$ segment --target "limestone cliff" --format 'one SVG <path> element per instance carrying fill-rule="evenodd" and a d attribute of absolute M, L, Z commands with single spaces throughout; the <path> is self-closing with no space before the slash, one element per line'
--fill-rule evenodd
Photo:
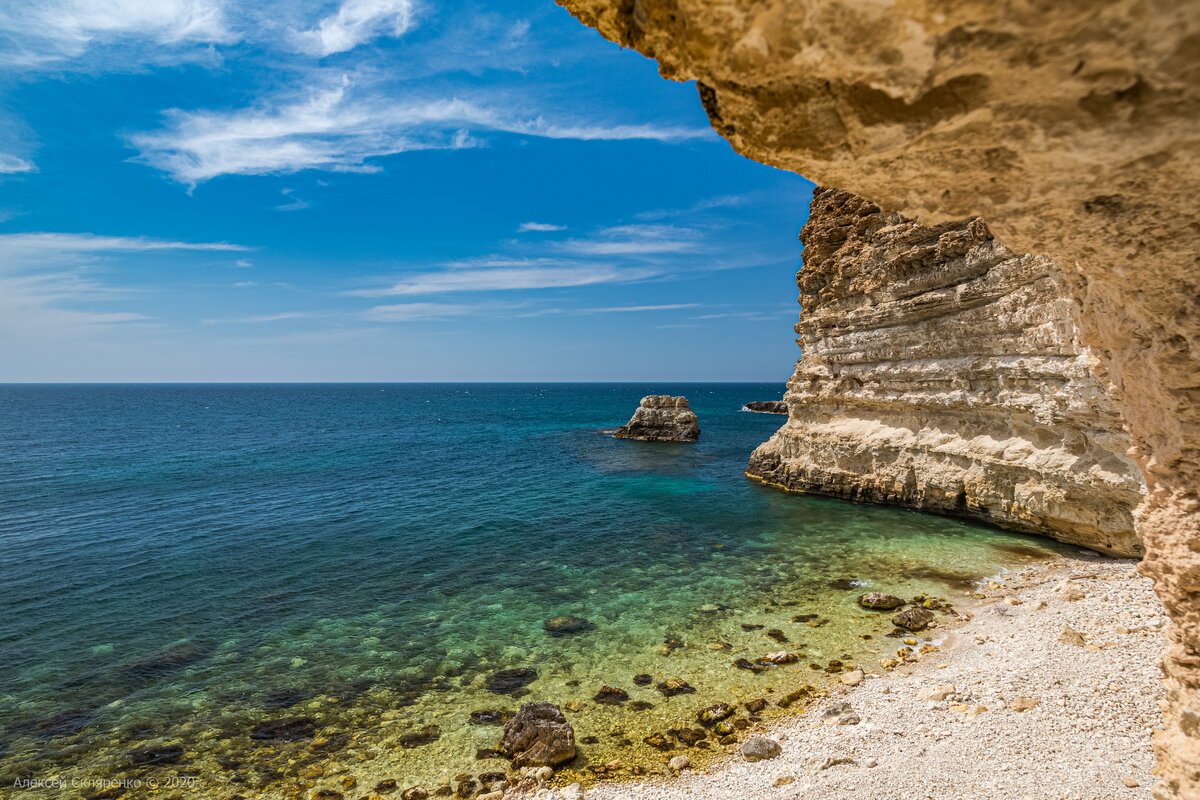
<path fill-rule="evenodd" d="M 791 414 L 783 427 L 751 456 L 748 475 L 787 489 L 968 516 L 1121 555 L 1140 553 L 1132 515 L 1142 493 L 1140 472 L 1125 452 L 1130 447 L 1117 410 L 1089 369 L 1090 354 L 1078 341 L 1078 306 L 1068 297 L 1062 272 L 1048 257 L 1014 254 L 995 240 L 981 219 L 925 227 L 845 192 L 818 188 L 803 232 L 804 268 L 797 275 L 802 313 L 796 328 L 803 353 L 785 396 Z"/>
<path fill-rule="evenodd" d="M 990 3 L 937 0 L 558 0 L 576 16 L 609 38 L 657 59 L 664 77 L 695 81 L 712 124 L 741 154 L 801 174 L 822 185 L 844 189 L 926 224 L 977 216 L 987 219 L 1000 240 L 1018 252 L 1045 253 L 1061 264 L 1081 309 L 1081 335 L 1124 418 L 1148 492 L 1136 516 L 1146 551 L 1142 569 L 1152 577 L 1172 619 L 1166 658 L 1165 730 L 1155 736 L 1163 773 L 1156 795 L 1200 799 L 1200 235 L 1200 3 L 1183 0 L 1064 0 L 1052 3 Z"/>

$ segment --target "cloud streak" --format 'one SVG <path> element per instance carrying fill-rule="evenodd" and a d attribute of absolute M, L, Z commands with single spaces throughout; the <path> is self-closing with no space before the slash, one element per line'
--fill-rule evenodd
<path fill-rule="evenodd" d="M 649 139 L 670 142 L 712 135 L 710 131 L 648 125 L 562 124 L 459 98 L 399 101 L 380 95 L 358 95 L 350 77 L 341 74 L 335 85 L 309 89 L 296 97 L 268 100 L 254 107 L 228 111 L 166 111 L 164 129 L 136 134 L 129 140 L 140 152 L 137 160 L 167 173 L 178 182 L 194 185 L 222 175 L 251 175 L 287 173 L 310 169 L 363 172 L 379 170 L 369 159 L 419 150 L 473 148 L 482 144 L 470 131 L 489 131 L 558 139 L 608 140 Z"/>
<path fill-rule="evenodd" d="M 322 57 L 354 49 L 365 42 L 380 36 L 399 37 L 412 28 L 414 21 L 414 7 L 411 0 L 345 0 L 336 13 L 322 19 L 314 29 L 297 32 L 294 36 L 298 49 L 309 54 Z"/>
<path fill-rule="evenodd" d="M 579 267 L 511 269 L 501 268 L 474 270 L 467 269 L 421 273 L 416 274 L 385 288 L 348 291 L 347 296 L 375 297 L 397 295 L 413 295 L 473 291 L 503 291 L 574 287 L 599 284 L 632 282 L 652 277 L 658 274 L 655 270 L 636 268 L 622 268 L 604 265 Z"/>
<path fill-rule="evenodd" d="M 529 232 L 552 232 L 566 230 L 566 226 L 546 223 L 532 222 L 526 222 L 520 224 L 517 229 L 518 233 Z"/>

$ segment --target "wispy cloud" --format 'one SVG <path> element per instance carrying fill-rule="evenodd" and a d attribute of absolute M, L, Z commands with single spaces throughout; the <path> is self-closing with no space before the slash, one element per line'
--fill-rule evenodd
<path fill-rule="evenodd" d="M 641 224 L 610 227 L 599 230 L 593 236 L 583 239 L 571 239 L 558 245 L 562 249 L 576 254 L 595 255 L 639 255 L 664 254 L 689 252 L 697 249 L 698 236 L 694 230 L 666 225 Z"/>
<path fill-rule="evenodd" d="M 304 318 L 313 316 L 312 312 L 285 312 L 281 313 L 233 318 L 209 318 L 202 321 L 205 325 L 220 324 L 260 324 Z"/>
<path fill-rule="evenodd" d="M 0 48 L 0 63 L 22 66 L 36 65 L 81 55 L 93 44 L 139 38 L 161 45 L 185 43 L 222 43 L 237 40 L 227 26 L 224 0 L 36 0 L 10 0 L 0 11 L 0 30 L 9 46 Z"/>
<path fill-rule="evenodd" d="M 25 159 L 9 154 L 0 153 L 0 174 L 13 174 L 33 172 L 37 171 L 36 166 L 31 162 Z"/>
<path fill-rule="evenodd" d="M 566 230 L 567 226 L 546 223 L 534 222 L 524 222 L 519 225 L 517 232 L 552 232 Z"/>
<path fill-rule="evenodd" d="M 593 308 L 587 308 L 580 310 L 584 313 L 611 313 L 634 312 L 646 312 L 695 308 L 701 305 L 697 303 L 680 304 L 645 305 L 629 306 L 620 306 Z"/>
<path fill-rule="evenodd" d="M 246 251 L 254 248 L 222 242 L 212 243 L 197 243 L 163 240 L 144 237 L 126 237 L 89 234 L 40 232 L 28 233 L 0 234 L 0 255 L 11 257 L 43 253 L 87 253 L 168 250 L 217 251 Z"/>
<path fill-rule="evenodd" d="M 350 50 L 365 42 L 380 36 L 401 36 L 414 25 L 414 3 L 410 0 L 346 0 L 335 13 L 322 19 L 314 29 L 296 32 L 294 38 L 300 50 L 316 56 L 325 56 Z"/>
<path fill-rule="evenodd" d="M 253 262 L 247 259 L 238 259 L 234 262 L 234 266 L 238 268 L 253 268 Z"/>
<path fill-rule="evenodd" d="M 311 207 L 310 203 L 297 196 L 292 188 L 283 188 L 280 193 L 286 198 L 290 198 L 289 202 L 276 206 L 276 210 L 287 211 L 294 211 L 307 209 Z"/>
<path fill-rule="evenodd" d="M 414 295 L 453 292 L 523 290 L 572 287 L 608 283 L 632 282 L 655 276 L 658 272 L 648 269 L 615 267 L 604 265 L 579 267 L 510 269 L 506 268 L 471 270 L 466 269 L 419 273 L 385 288 L 348 291 L 348 295 L 368 297 L 396 295 Z"/>
<path fill-rule="evenodd" d="M 429 303 L 406 303 L 376 306 L 361 312 L 360 316 L 370 321 L 390 323 L 423 320 L 431 320 L 455 316 L 460 316 L 476 310 L 475 306 L 464 305 Z"/>
<path fill-rule="evenodd" d="M 482 145 L 468 130 L 495 131 L 550 138 L 599 139 L 652 139 L 672 141 L 709 135 L 709 131 L 644 125 L 563 124 L 460 98 L 400 101 L 370 92 L 359 97 L 349 76 L 339 75 L 334 85 L 311 88 L 296 97 L 268 99 L 255 107 L 230 111 L 167 111 L 164 130 L 135 134 L 130 141 L 141 152 L 137 160 L 164 171 L 180 182 L 193 185 L 221 175 L 286 173 L 309 169 L 340 171 L 377 171 L 367 160 L 377 157 L 421 150 L 470 148 Z"/>

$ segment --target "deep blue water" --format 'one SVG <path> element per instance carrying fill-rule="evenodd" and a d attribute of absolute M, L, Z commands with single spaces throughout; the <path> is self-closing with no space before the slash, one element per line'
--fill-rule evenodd
<path fill-rule="evenodd" d="M 192 768 L 217 770 L 210 758 L 246 747 L 246 728 L 273 711 L 269 693 L 293 689 L 323 725 L 356 732 L 365 760 L 384 759 L 393 726 L 439 722 L 441 742 L 383 766 L 434 781 L 432 766 L 411 759 L 428 751 L 448 770 L 459 752 L 486 740 L 457 719 L 488 697 L 482 682 L 494 670 L 534 664 L 541 676 L 529 689 L 547 700 L 588 699 L 598 682 L 623 681 L 636 672 L 678 672 L 700 689 L 696 702 L 720 692 L 749 690 L 718 645 L 757 651 L 762 633 L 742 631 L 747 618 L 785 625 L 803 603 L 831 620 L 824 628 L 803 628 L 810 658 L 870 657 L 859 633 L 887 629 L 827 583 L 850 576 L 896 592 L 960 592 L 965 581 L 1052 551 L 1040 541 L 912 512 L 786 494 L 756 485 L 742 475 L 749 452 L 780 426 L 784 417 L 740 412 L 743 402 L 780 397 L 778 384 L 358 384 L 354 385 L 102 385 L 0 386 L 0 757 L 0 776 L 46 769 L 113 770 L 132 746 L 184 740 Z M 598 432 L 626 422 L 642 395 L 685 394 L 700 417 L 703 434 L 695 445 L 617 441 Z M 547 638 L 540 621 L 561 612 L 586 616 L 594 627 L 583 637 Z M 665 725 L 671 710 L 661 704 L 648 718 Z M 267 767 L 249 785 L 274 786 Z"/>

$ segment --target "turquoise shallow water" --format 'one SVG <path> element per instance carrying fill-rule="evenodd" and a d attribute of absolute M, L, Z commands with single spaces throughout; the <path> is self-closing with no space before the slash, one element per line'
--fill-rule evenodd
<path fill-rule="evenodd" d="M 870 589 L 955 598 L 976 578 L 1057 552 L 1045 541 L 918 513 L 780 493 L 743 478 L 748 453 L 782 423 L 782 417 L 740 412 L 743 402 L 778 397 L 779 385 L 390 385 L 0 386 L 0 549 L 0 785 L 19 779 L 77 779 L 65 796 L 87 796 L 99 780 L 143 781 L 124 796 L 173 796 L 184 779 L 187 797 L 287 797 L 327 787 L 358 798 L 383 777 L 431 787 L 454 784 L 458 774 L 503 770 L 506 762 L 476 751 L 495 747 L 499 728 L 469 723 L 471 710 L 511 711 L 530 699 L 566 704 L 583 745 L 568 775 L 591 777 L 590 767 L 616 760 L 654 770 L 668 755 L 642 743 L 645 736 L 690 724 L 697 710 L 713 702 L 779 697 L 822 680 L 829 660 L 872 665 L 881 651 L 896 649 L 886 617 L 858 609 L 853 591 L 829 583 L 854 578 Z M 687 394 L 704 430 L 694 446 L 611 440 L 598 431 L 621 424 L 646 393 Z M 514 667 L 536 671 L 522 698 L 488 691 L 487 676 Z M 308 718 L 303 736 L 292 742 L 252 738 L 256 724 L 291 717 Z M 783 648 L 803 655 L 795 664 L 756 675 L 731 664 Z M 541 622 L 560 613 L 585 617 L 591 627 L 571 636 L 549 637 Z M 632 677 L 685 678 L 697 692 L 668 699 Z M 611 707 L 591 700 L 604 683 L 627 690 L 632 701 Z M 152 764 L 137 752 L 162 747 Z M 36 786 L 26 796 L 59 796 Z"/>

